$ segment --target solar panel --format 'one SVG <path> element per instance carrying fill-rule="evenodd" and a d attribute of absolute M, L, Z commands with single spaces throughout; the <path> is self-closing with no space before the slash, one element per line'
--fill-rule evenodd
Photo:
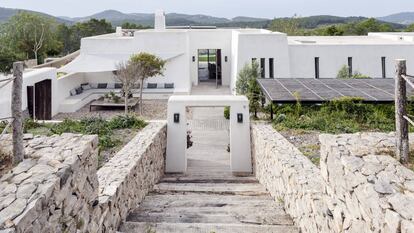
<path fill-rule="evenodd" d="M 350 97 L 358 97 L 362 98 L 364 102 L 394 102 L 394 79 L 308 79 L 304 78 L 300 79 L 289 79 L 259 79 L 258 81 L 267 98 L 274 103 L 292 103 L 296 102 L 296 96 L 298 96 L 301 102 L 321 103 L 345 96 Z M 407 96 L 413 96 L 414 90 L 407 84 Z"/>

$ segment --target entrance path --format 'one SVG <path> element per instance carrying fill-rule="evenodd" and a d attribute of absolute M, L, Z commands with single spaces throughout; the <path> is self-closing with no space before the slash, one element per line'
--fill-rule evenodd
<path fill-rule="evenodd" d="M 197 86 L 193 86 L 191 91 L 191 95 L 231 95 L 230 87 L 228 86 L 218 86 L 218 88 L 216 88 L 216 83 L 214 82 L 205 82 L 201 83 Z"/>
<path fill-rule="evenodd" d="M 293 224 L 292 219 L 285 212 L 282 204 L 274 200 L 254 176 L 238 177 L 232 174 L 230 168 L 230 153 L 226 152 L 229 141 L 229 122 L 223 118 L 223 108 L 192 108 L 190 112 L 189 127 L 192 131 L 194 144 L 192 148 L 187 150 L 188 165 L 187 174 L 167 174 L 137 208 L 130 213 L 120 229 L 123 232 L 161 233 L 173 232 L 192 233 L 220 233 L 224 232 L 257 233 L 265 232 L 296 233 L 300 232 Z"/>

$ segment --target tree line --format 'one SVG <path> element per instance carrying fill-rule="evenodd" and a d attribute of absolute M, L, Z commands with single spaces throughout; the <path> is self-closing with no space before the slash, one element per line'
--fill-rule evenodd
<path fill-rule="evenodd" d="M 60 24 L 50 18 L 38 14 L 26 12 L 20 12 L 11 18 L 5 23 L 0 25 L 0 72 L 10 72 L 13 61 L 21 60 L 36 59 L 40 65 L 46 57 L 64 56 L 80 49 L 81 38 L 105 34 L 114 32 L 114 29 L 110 22 L 103 19 L 91 19 L 88 21 L 76 23 L 72 25 Z M 147 27 L 127 22 L 122 25 L 123 28 L 130 29 L 142 29 Z"/>
<path fill-rule="evenodd" d="M 302 18 L 295 16 L 291 18 L 275 19 L 270 23 L 269 29 L 273 31 L 277 31 L 286 33 L 290 36 L 359 36 L 366 35 L 370 32 L 399 32 L 397 31 L 414 32 L 414 24 L 410 25 L 403 29 L 395 28 L 393 24 L 379 21 L 374 18 L 372 18 L 361 20 L 356 19 L 352 21 L 346 23 L 342 23 L 330 24 L 319 26 L 315 28 L 309 28 L 309 22 L 302 20 Z"/>

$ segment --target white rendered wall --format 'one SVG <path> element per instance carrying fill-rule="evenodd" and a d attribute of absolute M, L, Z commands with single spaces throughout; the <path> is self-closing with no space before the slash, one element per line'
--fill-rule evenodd
<path fill-rule="evenodd" d="M 186 146 L 186 139 L 187 126 L 186 107 L 198 107 L 221 106 L 230 106 L 230 138 L 231 168 L 232 172 L 252 173 L 252 167 L 250 141 L 250 123 L 248 101 L 246 97 L 242 96 L 171 96 L 168 102 L 167 150 L 166 165 L 166 172 L 175 173 L 185 173 L 187 169 Z M 243 123 L 237 123 L 237 113 L 243 113 Z M 174 123 L 174 114 L 178 114 L 180 119 L 179 123 Z"/>
<path fill-rule="evenodd" d="M 253 33 L 251 34 L 243 33 L 238 34 L 237 55 L 237 73 L 247 64 L 251 64 L 252 58 L 256 58 L 260 65 L 260 59 L 265 57 L 265 77 L 268 78 L 269 76 L 269 58 L 274 58 L 274 78 L 283 78 L 290 77 L 289 58 L 289 52 L 286 35 L 281 33 Z"/>
<path fill-rule="evenodd" d="M 315 78 L 315 57 L 319 57 L 319 68 L 320 78 L 336 78 L 337 74 L 341 67 L 348 64 L 348 57 L 353 57 L 353 71 L 359 70 L 358 71 L 373 78 L 382 78 L 382 66 L 381 57 L 386 57 L 386 76 L 390 78 L 394 77 L 395 69 L 395 59 L 401 58 L 407 60 L 408 69 L 414 65 L 414 45 L 339 45 L 290 45 L 290 56 L 291 78 Z"/>
<path fill-rule="evenodd" d="M 52 117 L 58 113 L 59 103 L 59 97 L 61 94 L 57 88 L 56 77 L 57 73 L 55 68 L 43 68 L 34 70 L 24 72 L 23 76 L 22 110 L 26 110 L 28 106 L 27 101 L 27 86 L 34 86 L 35 83 L 40 82 L 44 80 L 50 79 L 52 82 Z M 12 83 L 10 83 L 4 87 L 0 89 L 0 118 L 11 117 L 11 103 Z M 1 77 L 2 79 L 5 77 Z"/>
<path fill-rule="evenodd" d="M 165 68 L 164 76 L 156 77 L 149 79 L 148 82 L 167 83 L 175 83 L 175 92 L 189 93 L 191 89 L 189 66 L 190 64 L 190 58 L 188 55 L 188 34 L 184 31 L 171 30 L 159 31 L 154 31 L 147 30 L 136 32 L 134 37 L 94 37 L 82 39 L 81 53 L 84 54 L 97 55 L 101 54 L 105 55 L 116 54 L 125 54 L 130 55 L 142 52 L 146 52 L 161 56 L 170 56 L 175 54 L 180 55 L 167 61 Z"/>

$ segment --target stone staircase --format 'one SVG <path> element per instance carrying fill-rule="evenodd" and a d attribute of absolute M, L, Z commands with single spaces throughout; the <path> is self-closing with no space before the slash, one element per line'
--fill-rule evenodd
<path fill-rule="evenodd" d="M 300 231 L 294 226 L 291 218 L 285 212 L 281 203 L 274 201 L 263 187 L 258 183 L 254 177 L 233 177 L 222 179 L 217 178 L 203 179 L 193 179 L 188 177 L 166 176 L 159 184 L 155 186 L 154 191 L 147 196 L 142 204 L 132 211 L 120 228 L 120 232 L 131 233 L 147 233 L 180 232 L 185 233 L 200 232 L 204 233 L 235 232 L 258 232 L 271 232 L 296 233 Z"/>
<path fill-rule="evenodd" d="M 234 176 L 231 171 L 230 160 L 230 153 L 226 151 L 229 140 L 229 122 L 223 118 L 223 108 L 197 108 L 191 110 L 192 119 L 188 121 L 192 133 L 194 144 L 187 152 L 187 173 L 180 175 L 167 175 L 155 186 L 153 190 L 136 209 L 132 210 L 126 220 L 121 226 L 119 230 L 126 233 L 214 233 L 243 233 L 299 233 L 298 228 L 294 226 L 291 218 L 284 210 L 283 205 L 272 198 L 261 184 L 253 176 L 243 177 Z"/>

